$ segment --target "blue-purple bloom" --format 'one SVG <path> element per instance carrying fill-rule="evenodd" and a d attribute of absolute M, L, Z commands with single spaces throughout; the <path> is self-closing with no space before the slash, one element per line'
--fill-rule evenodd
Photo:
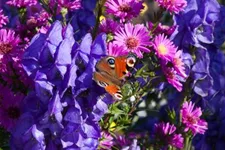
<path fill-rule="evenodd" d="M 220 15 L 218 21 L 216 23 L 214 31 L 214 35 L 215 39 L 214 42 L 218 47 L 222 45 L 224 43 L 225 39 L 225 6 L 221 6 L 220 11 Z"/>
<path fill-rule="evenodd" d="M 216 149 L 216 150 L 223 149 L 225 145 L 224 139 L 225 135 L 224 129 L 225 107 L 225 83 L 225 75 L 224 77 L 225 69 L 224 67 L 225 63 L 225 57 L 223 53 L 218 49 L 216 47 L 209 49 L 210 63 L 209 69 L 212 76 L 214 82 L 212 87 L 209 91 L 209 93 L 207 97 L 202 98 L 200 102 L 202 106 L 206 110 L 207 114 L 205 118 L 208 124 L 208 130 L 206 131 L 204 135 L 198 135 L 194 138 L 193 145 L 194 145 L 196 150 L 205 149 L 207 150 Z"/>
<path fill-rule="evenodd" d="M 73 37 L 73 29 L 71 25 L 63 27 L 59 21 L 56 21 L 46 34 L 38 33 L 32 40 L 24 55 L 23 62 L 23 66 L 27 73 L 35 82 L 35 91 L 29 93 L 29 94 L 25 99 L 25 109 L 21 119 L 12 133 L 11 142 L 11 147 L 16 149 L 29 147 L 29 150 L 38 146 L 47 149 L 61 148 L 84 149 L 96 149 L 98 145 L 98 138 L 100 138 L 100 130 L 98 122 L 108 109 L 107 104 L 111 103 L 110 97 L 107 95 L 101 96 L 104 92 L 92 79 L 92 74 L 94 70 L 94 66 L 98 59 L 106 53 L 106 47 L 105 42 L 106 38 L 106 34 L 100 34 L 92 43 L 92 38 L 90 34 L 88 34 L 82 39 L 81 43 L 77 43 Z M 45 136 L 40 138 L 35 137 L 37 134 Z M 23 140 L 32 138 L 32 137 L 37 140 Z M 25 137 L 21 139 L 22 134 Z"/>
<path fill-rule="evenodd" d="M 197 49 L 196 56 L 196 61 L 192 68 L 192 75 L 193 79 L 195 79 L 193 83 L 193 88 L 195 92 L 199 95 L 203 97 L 207 96 L 209 91 L 211 88 L 213 84 L 213 80 L 210 74 L 209 69 L 210 58 L 209 57 L 208 51 L 207 51 L 203 49 Z"/>
<path fill-rule="evenodd" d="M 96 5 L 96 0 L 82 0 L 81 3 L 81 8 L 75 11 L 71 12 L 68 13 L 68 17 L 72 19 L 71 20 L 70 22 L 75 32 L 75 40 L 81 40 L 81 39 L 86 33 L 91 32 L 91 29 L 95 26 L 96 22 L 96 19 L 94 14 L 93 11 Z"/>
<path fill-rule="evenodd" d="M 195 0 L 187 0 L 187 6 L 183 12 L 179 14 L 174 17 L 176 28 L 174 32 L 171 37 L 176 45 L 182 47 L 190 45 L 190 44 L 196 47 L 203 48 L 204 48 L 204 44 L 210 44 L 214 42 L 213 29 L 214 31 L 215 23 L 219 18 L 220 5 L 219 4 L 216 0 L 205 0 L 201 1 Z"/>

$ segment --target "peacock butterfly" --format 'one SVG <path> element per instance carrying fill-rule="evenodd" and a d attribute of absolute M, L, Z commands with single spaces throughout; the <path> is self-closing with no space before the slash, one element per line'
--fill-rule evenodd
<path fill-rule="evenodd" d="M 136 63 L 136 58 L 134 55 L 130 54 L 126 56 L 112 57 L 114 56 L 107 56 L 99 60 L 96 65 L 96 71 L 93 76 L 95 81 L 96 81 L 99 86 L 104 87 L 106 91 L 116 99 L 121 100 L 123 97 L 121 93 L 121 89 L 120 89 L 126 76 L 129 72 L 129 69 L 134 67 L 135 61 Z"/>

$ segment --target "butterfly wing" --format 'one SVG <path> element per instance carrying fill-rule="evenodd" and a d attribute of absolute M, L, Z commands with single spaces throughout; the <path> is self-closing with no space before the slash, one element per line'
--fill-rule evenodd
<path fill-rule="evenodd" d="M 115 80 L 111 78 L 110 79 L 109 75 L 106 74 L 108 73 L 100 72 L 95 72 L 94 75 L 94 79 L 97 83 L 100 86 L 104 88 L 105 88 L 106 91 L 115 98 L 120 100 L 121 98 L 122 100 L 122 95 L 120 90 L 120 86 L 118 86 L 122 83 L 118 80 L 113 81 Z"/>
<path fill-rule="evenodd" d="M 135 56 L 131 55 L 127 55 L 129 56 L 124 56 L 116 57 L 108 56 L 101 59 L 96 65 L 96 69 L 100 71 L 101 72 L 105 72 L 117 79 L 122 80 L 127 74 L 129 69 L 133 67 L 136 60 Z"/>
<path fill-rule="evenodd" d="M 117 99 L 122 99 L 122 95 L 120 90 L 121 84 L 122 86 L 122 81 L 127 74 L 128 73 L 128 69 L 133 67 L 135 62 L 136 62 L 136 57 L 128 55 L 129 56 L 124 56 L 116 57 L 108 56 L 101 59 L 96 65 L 96 70 L 97 70 L 94 74 L 94 80 L 102 87 L 104 87 L 107 92 Z"/>

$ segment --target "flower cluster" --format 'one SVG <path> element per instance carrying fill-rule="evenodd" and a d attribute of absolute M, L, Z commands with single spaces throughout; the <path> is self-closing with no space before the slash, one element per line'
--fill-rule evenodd
<path fill-rule="evenodd" d="M 177 14 L 182 11 L 184 10 L 184 9 L 187 5 L 187 1 L 185 0 L 155 0 L 158 2 L 159 6 L 161 6 L 168 10 L 170 13 L 174 13 Z"/>
<path fill-rule="evenodd" d="M 80 45 L 77 44 L 72 36 L 73 32 L 71 24 L 63 27 L 60 22 L 55 22 L 46 34 L 37 34 L 32 40 L 24 55 L 23 61 L 24 69 L 35 82 L 35 91 L 31 92 L 26 99 L 26 108 L 18 124 L 12 133 L 12 146 L 15 148 L 19 148 L 22 143 L 26 147 L 32 148 L 38 146 L 45 148 L 50 146 L 54 147 L 69 148 L 67 147 L 82 148 L 86 148 L 88 147 L 94 149 L 97 147 L 98 139 L 100 136 L 99 127 L 97 123 L 101 117 L 107 110 L 107 101 L 102 98 L 98 97 L 98 88 L 92 82 L 92 73 L 98 57 L 104 54 L 106 45 L 104 47 L 105 41 L 104 34 L 99 35 L 93 43 L 93 44 L 89 33 L 84 37 Z M 32 138 L 36 139 L 35 144 L 32 144 L 27 141 Z M 23 134 L 26 134 L 28 139 L 24 140 L 19 137 Z M 101 45 L 103 49 L 93 48 L 97 45 Z M 45 135 L 45 137 L 40 138 L 35 135 L 40 134 Z M 47 141 L 44 140 L 49 137 L 54 137 L 54 139 Z M 87 40 L 89 40 L 89 47 L 87 47 Z M 88 84 L 83 84 L 85 80 Z M 21 127 L 21 123 L 23 123 L 24 127 Z"/>
<path fill-rule="evenodd" d="M 178 91 L 182 91 L 182 85 L 180 82 L 180 81 L 179 77 L 186 78 L 187 76 L 185 73 L 185 69 L 183 60 L 182 59 L 182 52 L 181 50 L 177 50 L 177 47 L 163 34 L 158 34 L 154 39 L 153 44 L 152 44 L 156 54 L 161 60 L 162 68 L 168 82 L 175 87 Z M 172 67 L 167 66 L 170 62 L 172 65 Z"/>
<path fill-rule="evenodd" d="M 158 0 L 152 1 L 134 0 L 3 0 L 0 3 L 0 140 L 0 149 L 31 149 L 35 150 L 54 149 L 101 150 L 108 149 L 134 150 L 149 149 L 182 149 L 189 150 L 193 148 L 197 149 L 223 149 L 225 144 L 224 140 L 225 136 L 223 129 L 225 101 L 225 57 L 223 52 L 225 39 L 224 33 L 225 29 L 224 23 L 225 8 L 215 0 Z"/>
<path fill-rule="evenodd" d="M 5 26 L 6 24 L 8 21 L 8 20 L 7 16 L 4 16 L 3 11 L 4 10 L 0 9 L 0 28 L 2 28 L 4 24 Z"/>
<path fill-rule="evenodd" d="M 106 8 L 106 12 L 109 14 L 113 14 L 115 17 L 119 17 L 120 18 L 122 22 L 133 18 L 134 17 L 139 16 L 137 15 L 141 12 L 139 11 L 144 8 L 142 4 L 142 1 L 130 0 L 108 0 L 105 4 Z"/>
<path fill-rule="evenodd" d="M 182 119 L 182 123 L 185 125 L 185 129 L 183 130 L 186 132 L 189 130 L 191 130 L 193 134 L 198 134 L 196 133 L 204 134 L 204 133 L 207 128 L 207 122 L 203 120 L 202 120 L 199 118 L 202 114 L 201 108 L 198 108 L 194 109 L 194 104 L 191 103 L 193 102 L 187 103 L 189 102 L 185 102 L 182 107 L 181 110 Z"/>
<path fill-rule="evenodd" d="M 155 124 L 155 130 L 156 140 L 160 140 L 157 142 L 162 142 L 162 145 L 169 146 L 167 145 L 171 145 L 178 148 L 183 148 L 183 142 L 184 140 L 181 134 L 177 134 L 175 133 L 176 129 L 177 128 L 173 125 L 168 124 L 170 123 L 157 123 L 159 124 Z"/>

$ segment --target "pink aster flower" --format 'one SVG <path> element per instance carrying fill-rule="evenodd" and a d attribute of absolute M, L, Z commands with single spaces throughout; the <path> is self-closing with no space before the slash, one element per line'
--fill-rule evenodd
<path fill-rule="evenodd" d="M 187 76 L 185 72 L 184 62 L 183 62 L 181 57 L 182 53 L 182 51 L 180 50 L 178 51 L 177 51 L 173 60 L 172 61 L 173 66 L 177 73 L 182 77 L 186 78 Z"/>
<path fill-rule="evenodd" d="M 6 25 L 8 21 L 8 17 L 6 16 L 4 16 L 3 11 L 4 10 L 0 9 L 0 28 L 4 26 L 2 25 Z"/>
<path fill-rule="evenodd" d="M 20 7 L 18 8 L 22 7 L 25 7 L 35 5 L 37 4 L 37 0 L 10 0 L 6 2 L 8 3 L 6 4 L 16 7 Z"/>
<path fill-rule="evenodd" d="M 21 103 L 24 97 L 24 95 L 19 93 L 14 93 L 9 89 L 6 87 L 4 87 L 0 86 L 0 92 L 1 90 L 0 97 L 0 125 L 8 131 L 10 131 L 14 126 L 19 118 L 21 114 Z"/>
<path fill-rule="evenodd" d="M 99 27 L 100 32 L 104 32 L 108 34 L 111 34 L 109 33 L 113 34 L 119 29 L 120 25 L 121 24 L 119 24 L 113 20 L 112 19 L 108 19 L 109 18 L 102 20 L 102 21 Z"/>
<path fill-rule="evenodd" d="M 81 6 L 81 0 L 57 0 L 58 2 L 61 6 L 62 7 L 66 8 L 70 10 L 76 10 L 80 8 Z"/>
<path fill-rule="evenodd" d="M 164 74 L 169 84 L 170 84 L 174 87 L 180 92 L 182 91 L 182 83 L 180 83 L 179 75 L 178 77 L 176 70 L 175 72 L 174 68 L 167 67 L 163 65 L 162 68 Z"/>
<path fill-rule="evenodd" d="M 107 0 L 107 2 L 105 4 L 106 8 L 106 12 L 109 14 L 111 14 L 119 18 L 123 21 L 130 19 L 139 15 L 141 9 L 142 9 L 145 7 L 141 4 L 143 4 L 143 2 L 138 0 Z"/>
<path fill-rule="evenodd" d="M 177 49 L 178 48 L 174 46 L 173 42 L 169 40 L 166 36 L 163 35 L 165 34 L 160 34 L 156 36 L 153 41 L 153 46 L 156 52 L 156 55 L 160 58 L 165 61 L 172 61 L 174 59 Z"/>
<path fill-rule="evenodd" d="M 0 62 L 1 60 L 0 67 L 0 73 L 3 80 L 7 82 L 7 84 L 11 85 L 12 86 L 18 86 L 21 84 L 27 85 L 30 84 L 30 81 L 22 66 L 21 59 L 23 55 L 23 50 L 19 47 L 20 39 L 18 36 L 16 36 L 14 31 L 12 30 L 1 29 L 0 32 Z M 16 77 L 19 80 L 15 80 Z M 15 84 L 15 81 L 19 81 L 17 82 Z"/>
<path fill-rule="evenodd" d="M 107 48 L 108 46 L 107 50 L 108 48 L 108 55 L 111 56 L 118 57 L 119 56 L 123 56 L 127 54 L 128 54 L 126 50 L 125 52 L 122 46 L 119 46 L 113 42 L 109 42 Z"/>
<path fill-rule="evenodd" d="M 13 30 L 1 29 L 0 32 L 0 60 L 2 56 L 3 55 L 8 54 L 17 47 L 20 41 L 20 38 L 17 36 L 16 36 L 14 31 Z"/>
<path fill-rule="evenodd" d="M 177 128 L 173 125 L 168 124 L 170 123 L 166 123 L 162 122 L 162 123 L 155 124 L 155 135 L 157 140 L 161 142 L 159 143 L 163 143 L 163 146 L 166 147 L 169 145 L 171 145 L 177 148 L 183 148 L 183 140 L 184 140 L 181 134 L 177 134 L 175 133 L 176 129 Z"/>
<path fill-rule="evenodd" d="M 113 138 L 109 133 L 102 131 L 101 134 L 101 139 L 99 144 L 100 150 L 111 149 L 112 145 L 113 147 L 114 141 L 113 143 Z"/>
<path fill-rule="evenodd" d="M 157 35 L 158 34 L 166 34 L 164 35 L 169 36 L 175 31 L 176 27 L 174 24 L 174 26 L 170 26 L 164 25 L 161 23 L 160 22 L 156 28 L 154 28 L 154 24 L 152 22 L 148 22 L 148 28 L 152 33 L 153 34 Z"/>
<path fill-rule="evenodd" d="M 194 109 L 195 103 L 194 105 L 191 101 L 189 102 L 184 102 L 180 111 L 182 118 L 182 122 L 185 126 L 185 127 L 184 131 L 187 132 L 189 130 L 191 130 L 194 135 L 198 133 L 200 134 L 204 134 L 207 129 L 208 129 L 206 121 L 201 119 L 200 118 L 202 114 L 201 108 L 199 107 L 198 107 Z"/>
<path fill-rule="evenodd" d="M 130 23 L 128 23 L 124 25 L 124 28 L 120 27 L 120 28 L 115 34 L 115 38 L 114 36 L 115 41 L 113 42 L 119 46 L 123 46 L 123 47 L 125 51 L 134 53 L 140 58 L 144 57 L 141 51 L 146 52 L 150 52 L 150 50 L 145 46 L 149 46 L 151 43 L 149 39 L 150 39 L 150 37 L 146 27 L 145 26 L 140 24 L 134 25 Z"/>
<path fill-rule="evenodd" d="M 186 0 L 155 0 L 158 2 L 159 6 L 163 7 L 169 11 L 171 13 L 173 13 L 178 14 L 179 12 L 184 10 L 184 9 L 187 5 L 187 4 Z"/>

